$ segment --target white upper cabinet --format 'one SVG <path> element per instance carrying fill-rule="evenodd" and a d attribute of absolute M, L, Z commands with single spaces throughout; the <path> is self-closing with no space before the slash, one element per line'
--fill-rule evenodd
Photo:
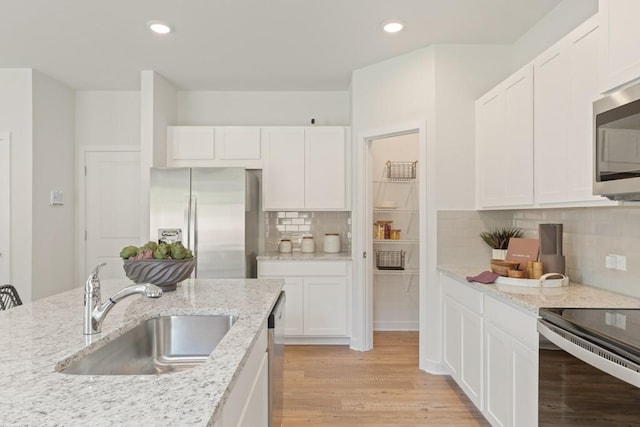
<path fill-rule="evenodd" d="M 215 134 L 214 127 L 208 126 L 172 126 L 168 128 L 168 135 L 167 164 L 170 165 L 175 162 L 206 161 L 213 161 L 215 158 Z"/>
<path fill-rule="evenodd" d="M 537 58 L 534 62 L 535 83 L 534 87 L 535 183 L 535 201 L 542 204 L 547 203 L 584 202 L 604 199 L 592 195 L 593 145 L 592 103 L 599 97 L 598 88 L 598 41 L 599 29 L 597 16 L 587 21 Z"/>
<path fill-rule="evenodd" d="M 344 127 L 285 127 L 281 128 L 263 128 L 264 151 L 263 188 L 263 206 L 265 210 L 348 210 L 347 195 L 347 147 Z"/>
<path fill-rule="evenodd" d="M 220 160 L 260 160 L 261 154 L 260 127 L 220 127 L 216 129 L 216 158 Z"/>
<path fill-rule="evenodd" d="M 640 2 L 636 0 L 599 0 L 599 13 L 602 32 L 600 38 L 601 92 L 611 91 L 627 83 L 640 77 L 640 34 L 640 25 L 638 25 L 638 16 L 640 16 Z"/>
<path fill-rule="evenodd" d="M 325 127 L 321 128 L 307 128 L 305 132 L 305 207 L 311 209 L 346 209 L 346 191 L 347 187 L 346 170 L 347 163 L 346 158 L 346 151 L 345 129 L 341 127 Z"/>
<path fill-rule="evenodd" d="M 597 14 L 585 22 L 518 72 L 476 101 L 477 192 L 478 208 L 504 208 L 528 205 L 538 207 L 553 205 L 575 206 L 612 204 L 606 200 L 592 194 L 593 172 L 593 133 L 592 104 L 599 96 L 598 45 L 601 31 Z"/>
<path fill-rule="evenodd" d="M 265 159 L 263 173 L 263 206 L 265 210 L 288 209 L 304 209 L 305 193 L 305 145 L 304 140 L 306 131 L 301 127 L 287 127 L 283 128 L 268 128 L 264 129 Z"/>
<path fill-rule="evenodd" d="M 168 130 L 167 145 L 167 167 L 233 167 L 262 168 L 260 127 L 225 127 L 203 126 L 169 126 Z"/>
<path fill-rule="evenodd" d="M 532 67 L 528 65 L 511 76 L 476 102 L 477 191 L 479 208 L 532 205 L 533 201 L 533 78 Z"/>

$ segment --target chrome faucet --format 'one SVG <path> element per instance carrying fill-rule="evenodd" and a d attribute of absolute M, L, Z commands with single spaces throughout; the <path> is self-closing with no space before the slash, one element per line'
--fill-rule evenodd
<path fill-rule="evenodd" d="M 100 281 L 98 275 L 100 269 L 107 263 L 101 263 L 96 266 L 87 279 L 85 284 L 84 299 L 84 335 L 90 335 L 100 333 L 104 319 L 113 306 L 121 300 L 129 296 L 140 294 L 150 298 L 158 298 L 162 296 L 162 289 L 155 285 L 151 284 L 141 284 L 128 286 L 118 291 L 103 303 L 101 302 Z"/>

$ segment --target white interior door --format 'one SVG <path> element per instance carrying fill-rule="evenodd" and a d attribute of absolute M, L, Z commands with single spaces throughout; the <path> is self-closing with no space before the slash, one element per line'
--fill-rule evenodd
<path fill-rule="evenodd" d="M 107 266 L 100 273 L 101 278 L 125 278 L 119 253 L 125 245 L 141 245 L 140 218 L 141 181 L 140 162 L 140 155 L 138 151 L 87 151 L 84 156 L 85 176 L 84 201 L 85 235 L 85 253 L 84 276 L 85 278 L 97 263 L 107 262 Z"/>
<path fill-rule="evenodd" d="M 10 209 L 11 181 L 10 177 L 11 171 L 10 142 L 10 136 L 9 132 L 0 132 L 0 284 L 11 283 L 10 264 L 10 244 L 11 240 L 10 225 Z"/>

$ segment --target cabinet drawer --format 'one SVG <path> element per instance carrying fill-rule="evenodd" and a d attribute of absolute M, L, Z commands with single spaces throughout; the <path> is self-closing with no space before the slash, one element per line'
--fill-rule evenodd
<path fill-rule="evenodd" d="M 485 306 L 484 304 L 485 313 L 484 318 L 489 321 L 514 338 L 518 340 L 532 349 L 537 350 L 538 346 L 538 333 L 536 328 L 537 316 L 532 313 L 530 315 L 492 297 L 485 295 Z"/>
<path fill-rule="evenodd" d="M 259 264 L 259 276 L 274 276 L 278 277 L 287 276 L 345 276 L 347 273 L 347 266 L 345 261 L 312 261 L 308 262 L 290 261 L 261 261 Z"/>
<path fill-rule="evenodd" d="M 483 311 L 483 294 L 473 289 L 468 286 L 457 281 L 445 275 L 441 275 L 441 284 L 443 293 L 476 314 L 482 315 Z"/>

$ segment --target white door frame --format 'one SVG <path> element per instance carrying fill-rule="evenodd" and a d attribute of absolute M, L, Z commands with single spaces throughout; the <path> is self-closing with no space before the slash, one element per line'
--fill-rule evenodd
<path fill-rule="evenodd" d="M 3 177 L 2 181 L 6 180 L 0 189 L 0 201 L 4 202 L 5 197 L 10 201 L 6 205 L 0 202 L 0 208 L 2 212 L 0 215 L 0 230 L 3 234 L 6 231 L 10 233 L 6 237 L 6 245 L 0 245 L 0 262 L 6 265 L 7 278 L 0 277 L 0 285 L 7 283 L 12 283 L 11 268 L 11 189 L 11 133 L 4 131 L 0 133 L 0 172 Z"/>
<path fill-rule="evenodd" d="M 373 298 L 372 275 L 372 234 L 369 226 L 372 220 L 372 204 L 371 195 L 372 181 L 370 159 L 370 141 L 379 139 L 417 132 L 419 148 L 418 168 L 419 174 L 418 192 L 419 200 L 419 242 L 420 260 L 419 292 L 420 356 L 422 361 L 423 349 L 423 337 L 426 331 L 426 323 L 425 319 L 428 270 L 427 256 L 434 250 L 428 244 L 427 236 L 435 233 L 434 227 L 428 222 L 427 199 L 428 190 L 434 185 L 435 165 L 434 156 L 429 152 L 434 150 L 427 145 L 427 129 L 426 120 L 395 125 L 381 129 L 363 131 L 357 136 L 354 156 L 356 176 L 354 192 L 360 195 L 355 199 L 352 221 L 354 231 L 353 252 L 354 269 L 352 339 L 350 348 L 361 351 L 367 351 L 373 349 Z M 366 251 L 367 257 L 362 257 Z"/>
<path fill-rule="evenodd" d="M 77 237 L 78 235 L 77 273 L 77 283 L 82 283 L 86 280 L 84 268 L 86 260 L 86 242 L 85 238 L 86 222 L 86 199 L 85 195 L 86 187 L 86 175 L 85 168 L 86 154 L 92 152 L 141 152 L 140 147 L 132 145 L 87 145 L 85 146 L 80 146 L 78 152 L 77 164 L 78 200 L 78 209 L 77 214 L 78 222 Z"/>

